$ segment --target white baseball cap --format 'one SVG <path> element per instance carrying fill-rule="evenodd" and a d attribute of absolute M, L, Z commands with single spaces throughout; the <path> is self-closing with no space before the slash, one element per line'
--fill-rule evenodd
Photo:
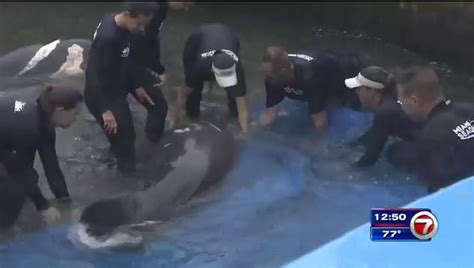
<path fill-rule="evenodd" d="M 345 79 L 345 83 L 346 87 L 353 89 L 353 88 L 357 88 L 363 86 L 376 89 L 384 89 L 388 82 L 389 76 L 388 72 L 384 69 L 380 67 L 376 66 L 371 66 L 364 69 L 355 77 Z"/>
<path fill-rule="evenodd" d="M 215 76 L 216 81 L 218 85 L 224 88 L 234 86 L 238 83 L 236 69 L 236 63 L 232 57 L 225 53 L 219 53 L 214 55 L 212 65 L 212 70 Z"/>

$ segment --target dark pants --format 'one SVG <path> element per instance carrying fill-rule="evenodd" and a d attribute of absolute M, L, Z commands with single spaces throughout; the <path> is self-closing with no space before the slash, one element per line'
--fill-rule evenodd
<path fill-rule="evenodd" d="M 199 88 L 195 89 L 192 90 L 186 102 L 186 113 L 189 118 L 195 119 L 199 117 L 200 115 L 200 103 L 202 98 L 203 86 L 202 84 Z M 234 118 L 238 116 L 238 114 L 236 102 L 235 97 L 234 98 L 230 92 L 231 91 L 226 90 L 228 102 L 228 105 L 230 116 Z"/>
<path fill-rule="evenodd" d="M 22 209 L 24 201 L 26 196 L 21 185 L 16 182 L 10 178 L 4 175 L 0 175 L 0 229 L 5 229 L 11 227 L 17 219 Z"/>
<path fill-rule="evenodd" d="M 15 222 L 21 211 L 26 197 L 29 196 L 39 210 L 48 203 L 39 190 L 38 181 L 39 176 L 34 168 L 34 160 L 36 151 L 33 147 L 29 149 L 15 150 L 1 150 L 0 155 L 0 162 L 5 168 L 5 174 L 3 170 L 0 170 L 0 228 L 7 228 Z"/>
<path fill-rule="evenodd" d="M 105 133 L 111 145 L 110 150 L 117 158 L 117 165 L 120 171 L 134 170 L 135 166 L 135 150 L 134 143 L 136 136 L 132 116 L 127 98 L 115 100 L 111 104 L 111 112 L 113 113 L 117 123 L 117 133 L 113 134 Z M 160 89 L 151 87 L 145 89 L 155 104 L 154 106 L 147 103 L 142 104 L 147 110 L 147 117 L 145 127 L 145 131 L 149 140 L 156 142 L 163 136 L 165 121 L 168 110 L 168 105 Z M 95 118 L 98 123 L 103 127 L 103 122 L 102 115 L 97 108 L 93 98 L 86 94 L 85 101 L 89 111 Z M 132 94 L 136 99 L 134 90 Z"/>

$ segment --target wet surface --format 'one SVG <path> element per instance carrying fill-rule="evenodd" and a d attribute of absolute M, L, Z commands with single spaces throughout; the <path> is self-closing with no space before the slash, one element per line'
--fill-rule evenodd
<path fill-rule="evenodd" d="M 366 115 L 342 111 L 331 113 L 330 118 L 329 140 L 317 142 L 312 135 L 309 117 L 306 106 L 285 100 L 281 117 L 273 129 L 265 133 L 259 132 L 242 148 L 236 165 L 218 186 L 198 196 L 181 209 L 178 216 L 146 234 L 147 243 L 142 248 L 117 251 L 94 252 L 74 247 L 66 235 L 75 217 L 73 209 L 82 207 L 96 200 L 142 189 L 146 183 L 145 177 L 154 176 L 148 170 L 146 176 L 124 177 L 108 166 L 105 160 L 108 147 L 106 140 L 97 124 L 84 108 L 78 121 L 69 129 L 57 131 L 57 151 L 74 203 L 72 207 L 63 210 L 65 218 L 61 224 L 46 228 L 29 202 L 26 206 L 17 225 L 12 232 L 4 235 L 0 248 L 0 267 L 275 267 L 296 258 L 369 220 L 369 209 L 373 207 L 398 207 L 425 195 L 427 191 L 408 174 L 393 169 L 383 159 L 369 170 L 347 170 L 347 165 L 362 153 L 356 149 L 346 147 L 344 143 L 368 126 L 370 118 Z M 226 22 L 240 33 L 253 119 L 264 107 L 263 82 L 258 70 L 259 62 L 266 46 L 277 44 L 292 49 L 327 49 L 355 52 L 369 65 L 375 64 L 390 68 L 429 61 L 398 47 L 361 33 L 352 33 L 311 24 L 311 15 L 292 16 L 302 12 L 294 5 L 287 9 L 264 4 L 250 4 L 252 8 L 238 4 L 216 4 L 212 7 L 202 2 L 189 14 L 171 13 L 163 28 L 162 54 L 170 79 L 164 90 L 170 105 L 174 100 L 174 89 L 182 82 L 181 55 L 182 47 L 193 26 L 201 23 L 215 21 Z M 40 27 L 30 23 L 33 17 L 19 26 L 32 33 L 21 40 L 10 40 L 3 45 L 2 50 L 39 43 L 47 43 L 60 37 L 69 38 L 87 38 L 101 15 L 109 6 L 102 4 L 95 9 L 85 4 L 73 3 L 81 7 L 76 10 L 64 8 L 65 24 L 79 23 L 79 27 L 59 28 L 53 20 Z M 143 137 L 144 111 L 134 100 L 130 100 L 137 130 L 137 157 L 142 169 L 147 170 L 144 159 L 160 152 Z M 451 71 L 448 65 L 436 63 L 450 96 L 471 99 L 473 94 L 467 86 L 468 76 Z M 0 95 L 16 95 L 34 97 L 49 79 L 40 76 L 33 79 L 16 80 L 1 89 Z M 209 110 L 217 103 L 222 114 L 226 114 L 224 93 L 216 87 L 211 94 L 204 93 L 204 109 Z M 83 77 L 52 81 L 59 84 L 67 84 L 82 88 Z M 43 191 L 48 197 L 52 196 L 45 182 L 41 165 L 38 160 L 37 166 Z M 50 4 L 49 12 L 55 13 L 60 4 Z M 20 9 L 19 18 L 33 12 Z M 0 30 L 10 33 L 11 29 L 5 27 Z M 94 10 L 85 16 L 85 10 Z"/>

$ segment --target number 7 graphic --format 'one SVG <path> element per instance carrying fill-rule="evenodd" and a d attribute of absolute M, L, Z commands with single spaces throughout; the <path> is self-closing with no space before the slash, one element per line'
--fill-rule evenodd
<path fill-rule="evenodd" d="M 438 223 L 437 219 L 434 214 L 429 211 L 420 211 L 414 215 L 411 219 L 410 224 L 410 229 L 413 235 L 417 238 L 421 240 L 428 240 L 435 236 L 438 230 Z"/>
<path fill-rule="evenodd" d="M 428 218 L 418 218 L 415 220 L 415 224 L 419 223 L 423 223 L 425 224 L 423 229 L 422 234 L 425 235 L 428 233 L 428 229 L 434 224 L 434 221 L 432 219 Z"/>

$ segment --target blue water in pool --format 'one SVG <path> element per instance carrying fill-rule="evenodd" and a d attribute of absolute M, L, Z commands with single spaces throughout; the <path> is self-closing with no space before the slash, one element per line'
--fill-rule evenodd
<path fill-rule="evenodd" d="M 370 115 L 343 109 L 331 109 L 328 115 L 329 127 L 329 141 L 322 151 L 316 152 L 311 141 L 311 123 L 306 106 L 288 100 L 283 103 L 283 110 L 287 115 L 280 118 L 269 134 L 259 133 L 244 147 L 234 168 L 218 188 L 191 201 L 178 217 L 164 224 L 157 230 L 149 234 L 147 243 L 141 248 L 104 251 L 93 251 L 77 248 L 67 238 L 69 226 L 52 227 L 38 233 L 21 236 L 0 245 L 0 268 L 19 267 L 247 267 L 278 267 L 338 237 L 347 231 L 368 221 L 371 207 L 398 207 L 426 194 L 425 189 L 404 173 L 395 170 L 382 160 L 372 169 L 364 171 L 349 171 L 343 167 L 358 157 L 358 153 L 340 144 L 360 135 L 371 123 Z M 263 108 L 257 106 L 256 113 Z"/>

